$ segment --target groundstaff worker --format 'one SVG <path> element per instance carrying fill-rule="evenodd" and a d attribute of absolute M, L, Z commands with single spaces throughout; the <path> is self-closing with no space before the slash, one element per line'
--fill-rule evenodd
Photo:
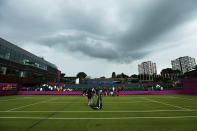
<path fill-rule="evenodd" d="M 90 88 L 88 88 L 87 93 L 88 101 L 88 105 L 91 105 L 92 92 L 92 89 Z"/>
<path fill-rule="evenodd" d="M 95 105 L 96 104 L 91 105 L 92 109 L 93 109 L 97 110 L 102 109 L 102 100 L 101 96 L 102 96 L 100 92 L 99 91 L 97 98 L 97 104 Z"/>

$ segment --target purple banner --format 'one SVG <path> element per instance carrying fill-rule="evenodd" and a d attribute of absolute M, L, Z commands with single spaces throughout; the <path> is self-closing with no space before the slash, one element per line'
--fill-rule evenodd
<path fill-rule="evenodd" d="M 0 96 L 5 95 L 13 95 L 17 94 L 17 90 L 18 86 L 17 88 L 17 83 L 0 83 Z"/>
<path fill-rule="evenodd" d="M 197 78 L 186 78 L 188 79 L 183 79 L 182 82 L 183 88 L 184 90 L 184 94 L 188 94 L 197 95 Z"/>
<path fill-rule="evenodd" d="M 60 92 L 56 91 L 18 91 L 18 95 L 81 95 L 84 93 L 81 91 L 58 91 Z"/>
<path fill-rule="evenodd" d="M 163 91 L 120 91 L 120 95 L 152 95 L 167 94 L 180 94 L 183 92 L 180 90 L 167 90 Z"/>
<path fill-rule="evenodd" d="M 9 95 L 16 95 L 17 93 L 17 91 L 16 90 L 10 91 L 11 90 L 8 90 L 4 91 L 0 91 L 0 96 Z"/>
<path fill-rule="evenodd" d="M 81 95 L 84 93 L 81 91 L 59 91 L 61 92 L 55 91 L 18 91 L 18 95 Z M 155 94 L 153 95 L 159 94 L 157 95 L 162 94 L 180 94 L 183 92 L 180 90 L 167 90 L 163 91 L 120 91 L 120 95 L 141 95 L 139 94 L 145 95 L 145 94 L 151 95 Z"/>

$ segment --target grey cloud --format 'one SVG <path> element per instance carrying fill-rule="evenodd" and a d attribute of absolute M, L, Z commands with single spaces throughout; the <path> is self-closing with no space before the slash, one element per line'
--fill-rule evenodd
<path fill-rule="evenodd" d="M 41 40 L 41 43 L 51 47 L 57 47 L 58 44 L 62 51 L 79 52 L 80 52 L 91 57 L 99 58 L 103 59 L 114 60 L 118 59 L 119 57 L 118 53 L 112 48 L 114 47 L 106 47 L 104 42 L 105 39 L 98 36 L 93 35 L 88 33 L 82 32 L 74 32 L 74 34 L 66 35 L 67 34 L 62 34 L 55 36 L 48 37 Z"/>
<path fill-rule="evenodd" d="M 130 62 L 142 58 L 150 53 L 151 53 L 151 49 L 142 50 L 149 47 L 157 44 L 154 41 L 167 32 L 178 26 L 186 21 L 191 18 L 190 13 L 193 13 L 197 8 L 195 5 L 197 5 L 197 1 L 186 1 L 182 0 L 177 4 L 178 1 L 174 0 L 175 1 L 166 1 L 154 1 L 156 2 L 151 4 L 154 4 L 145 8 L 146 11 L 142 11 L 137 15 L 141 15 L 141 17 L 136 17 L 136 20 L 134 20 L 136 26 L 134 29 L 130 24 L 127 31 L 118 33 L 114 35 L 108 35 L 105 41 L 110 43 L 116 49 L 112 50 L 101 47 L 99 48 L 95 47 L 90 46 L 84 39 L 88 36 L 80 36 L 80 38 L 76 37 L 69 38 L 69 42 L 67 37 L 61 38 L 64 44 L 72 42 L 76 43 L 67 47 L 73 51 L 80 51 L 89 56 L 99 58 L 122 62 Z M 129 13 L 129 8 L 125 10 L 122 10 L 122 16 L 127 10 Z M 127 20 L 132 22 L 133 19 L 126 18 Z M 132 12 L 130 15 L 125 15 L 132 18 Z M 87 15 L 85 18 L 86 19 L 90 18 Z M 85 28 L 86 26 L 83 25 L 82 28 Z M 102 28 L 103 32 L 106 30 Z M 92 31 L 91 29 L 86 31 Z M 65 45 L 68 46 L 68 44 Z M 77 22 L 79 21 L 74 21 Z"/>
<path fill-rule="evenodd" d="M 70 31 L 66 32 L 68 33 L 65 33 L 53 36 L 48 37 L 43 39 L 39 42 L 37 43 L 41 43 L 48 46 L 53 47 L 53 48 L 58 47 L 59 50 L 64 51 L 76 52 L 80 52 L 90 57 L 102 59 L 108 59 L 106 60 L 122 63 L 128 63 L 135 60 L 143 58 L 145 56 L 150 53 L 150 50 L 121 50 L 121 48 L 117 48 L 117 43 L 107 43 L 107 47 L 106 44 L 106 42 L 110 41 L 104 37 L 100 37 L 96 35 L 93 35 L 89 33 L 81 32 L 77 32 L 69 34 Z"/>
<path fill-rule="evenodd" d="M 195 11 L 197 10 L 197 1 L 193 0 L 186 1 L 184 0 L 172 0 L 174 1 L 168 0 L 164 0 L 166 1 L 155 1 L 155 2 L 151 7 L 147 7 L 146 12 L 141 12 L 144 14 L 137 14 L 142 16 L 138 18 L 137 16 L 135 20 L 134 19 L 135 25 L 134 29 L 133 31 L 133 27 L 130 27 L 129 31 L 122 34 L 121 34 L 119 38 L 114 41 L 119 41 L 121 44 L 122 42 L 124 46 L 120 46 L 124 49 L 131 49 L 132 47 L 137 50 L 142 48 L 145 47 L 156 44 L 154 41 L 164 34 L 171 31 L 174 28 L 187 21 L 191 19 L 192 18 L 191 14 Z"/>
<path fill-rule="evenodd" d="M 101 5 L 98 9 L 96 3 L 89 4 L 88 10 L 85 3 L 57 0 L 57 2 L 49 0 L 48 2 L 44 1 L 40 2 L 41 5 L 33 4 L 34 1 L 10 0 L 1 2 L 0 17 L 1 18 L 0 25 L 1 30 L 0 35 L 7 37 L 7 35 L 11 35 L 15 39 L 21 39 L 39 44 L 43 44 L 50 47 L 57 48 L 63 52 L 64 50 L 69 51 L 72 53 L 80 52 L 89 57 L 103 59 L 116 62 L 127 63 L 140 59 L 148 55 L 154 50 L 149 47 L 157 45 L 157 41 L 164 35 L 184 23 L 190 20 L 194 17 L 196 17 L 195 11 L 197 10 L 197 0 L 151 0 L 148 2 L 143 1 L 138 5 L 142 8 L 135 8 L 130 1 L 107 1 L 109 5 L 105 6 Z M 117 9 L 115 16 L 106 15 L 109 7 L 109 9 L 112 9 L 110 2 L 114 4 L 113 8 Z M 120 30 L 116 25 L 124 26 L 125 30 Z M 112 19 L 118 20 L 114 22 L 107 21 Z M 7 34 L 3 32 L 7 30 Z M 101 2 L 105 3 L 105 1 L 98 1 Z M 85 1 L 88 3 L 92 1 Z"/>

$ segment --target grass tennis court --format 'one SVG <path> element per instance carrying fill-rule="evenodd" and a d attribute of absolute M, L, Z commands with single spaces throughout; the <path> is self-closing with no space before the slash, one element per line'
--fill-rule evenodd
<path fill-rule="evenodd" d="M 34 95 L 15 95 L 13 96 L 4 96 L 0 97 L 0 130 L 3 131 L 10 130 L 8 131 L 18 130 L 23 131 L 21 130 L 43 131 L 45 130 L 50 131 L 54 130 L 79 131 L 107 131 L 111 130 L 116 131 L 129 131 L 133 130 L 142 131 L 197 131 L 197 96 L 181 95 L 137 95 L 113 97 L 109 96 L 103 96 L 103 110 L 94 110 L 90 108 L 87 104 L 87 97 L 81 96 L 54 96 L 50 95 L 46 96 Z"/>

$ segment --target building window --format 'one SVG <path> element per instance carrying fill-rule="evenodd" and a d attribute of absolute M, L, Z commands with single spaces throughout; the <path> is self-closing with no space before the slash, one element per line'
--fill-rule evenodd
<path fill-rule="evenodd" d="M 0 67 L 0 74 L 5 75 L 6 75 L 7 68 L 5 67 Z"/>
<path fill-rule="evenodd" d="M 10 53 L 6 53 L 5 55 L 5 59 L 8 59 L 9 61 L 10 57 Z"/>

